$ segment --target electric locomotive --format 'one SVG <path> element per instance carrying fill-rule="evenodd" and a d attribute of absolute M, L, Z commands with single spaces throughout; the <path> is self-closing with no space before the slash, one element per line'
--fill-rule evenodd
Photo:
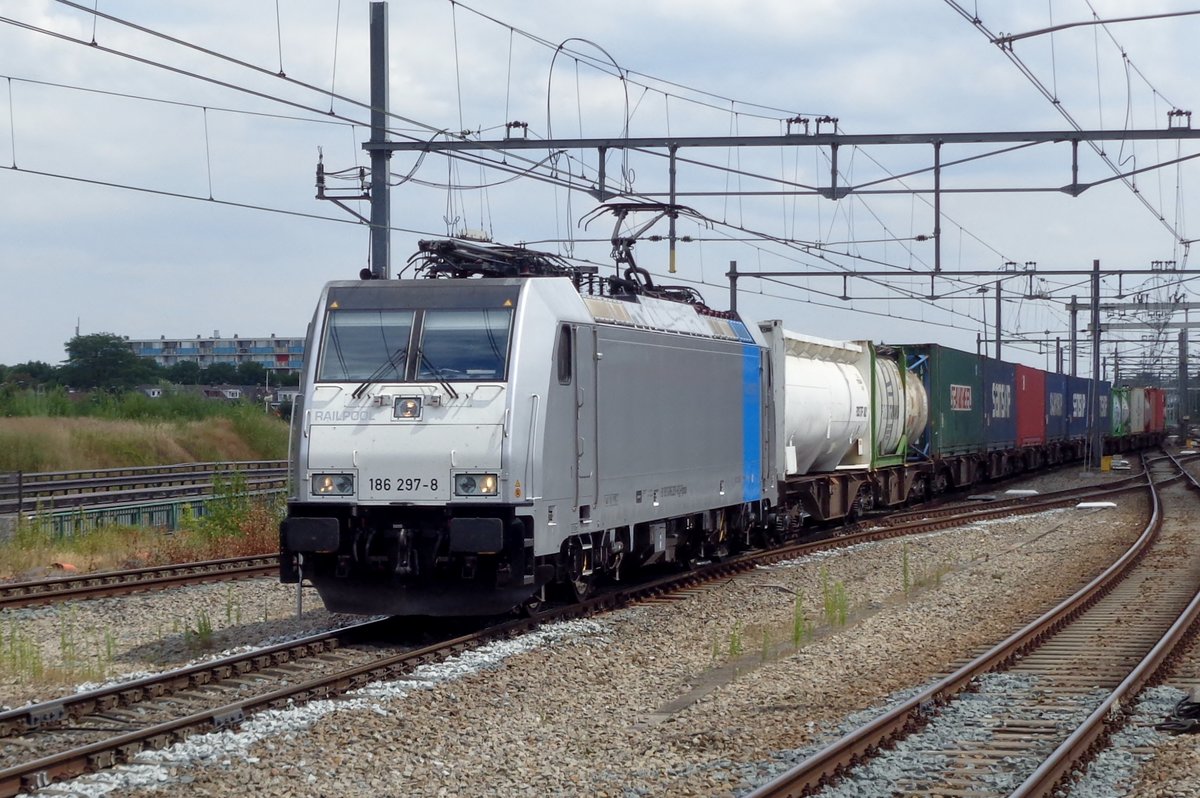
<path fill-rule="evenodd" d="M 597 278 L 593 272 L 526 249 L 442 241 L 422 242 L 417 264 L 427 277 L 476 278 L 333 282 L 325 287 L 309 329 L 301 395 L 294 409 L 290 457 L 291 493 L 280 534 L 282 582 L 310 580 L 332 612 L 401 615 L 476 615 L 505 612 L 541 597 L 548 586 L 583 598 L 601 575 L 654 563 L 712 557 L 746 544 L 766 511 L 766 347 L 760 332 L 731 315 L 708 310 L 690 289 L 658 286 L 632 263 L 623 277 Z"/>

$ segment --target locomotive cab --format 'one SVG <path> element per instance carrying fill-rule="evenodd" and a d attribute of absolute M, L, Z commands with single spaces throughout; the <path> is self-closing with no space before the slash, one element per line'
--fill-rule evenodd
<path fill-rule="evenodd" d="M 281 576 L 284 581 L 312 580 L 331 612 L 401 614 L 469 614 L 505 611 L 530 595 L 539 579 L 535 566 L 531 499 L 525 489 L 529 434 L 513 435 L 517 425 L 527 430 L 536 420 L 509 401 L 518 370 L 514 338 L 553 339 L 555 326 L 537 324 L 544 312 L 523 315 L 522 287 L 532 283 L 518 280 L 345 281 L 327 286 L 310 329 L 302 406 L 295 411 L 291 452 L 292 485 L 287 518 L 281 526 Z M 579 302 L 568 280 L 556 281 Z M 537 300 L 529 300 L 532 311 L 545 310 Z M 539 380 L 528 367 L 523 380 Z"/>

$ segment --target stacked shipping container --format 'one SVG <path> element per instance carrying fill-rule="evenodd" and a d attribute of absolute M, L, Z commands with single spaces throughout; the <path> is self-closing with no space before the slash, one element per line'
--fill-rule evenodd
<path fill-rule="evenodd" d="M 1095 416 L 1105 435 L 1126 417 L 1114 418 L 1110 408 L 1114 400 L 1110 383 L 1101 381 L 1094 398 L 1091 394 L 1091 380 L 1009 363 L 934 344 L 907 345 L 909 370 L 923 381 L 929 397 L 930 419 L 917 447 L 924 456 L 949 456 L 968 453 L 1007 451 L 1050 443 L 1083 441 L 1087 438 L 1091 403 L 1096 401 Z M 1140 402 L 1132 424 L 1126 423 L 1130 432 L 1161 431 L 1165 422 L 1165 405 L 1160 388 L 1116 392 L 1121 411 Z"/>

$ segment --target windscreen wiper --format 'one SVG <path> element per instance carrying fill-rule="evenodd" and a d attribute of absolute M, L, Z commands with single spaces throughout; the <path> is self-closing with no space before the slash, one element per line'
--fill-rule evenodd
<path fill-rule="evenodd" d="M 397 363 L 398 360 L 402 365 L 407 355 L 407 347 L 394 353 L 389 354 L 384 362 L 371 373 L 352 393 L 352 398 L 359 399 L 369 386 L 377 381 L 389 367 L 399 373 L 403 370 Z"/>
<path fill-rule="evenodd" d="M 457 399 L 459 395 L 449 382 L 442 377 L 440 369 L 434 366 L 422 350 L 418 350 L 418 359 L 428 370 L 434 374 L 440 385 L 444 388 L 451 399 Z"/>

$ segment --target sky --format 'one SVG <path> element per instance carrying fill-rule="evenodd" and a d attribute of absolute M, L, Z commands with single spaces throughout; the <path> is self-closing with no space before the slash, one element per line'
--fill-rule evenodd
<path fill-rule="evenodd" d="M 364 0 L 96 0 L 81 7 L 53 0 L 0 0 L 0 363 L 61 362 L 72 335 L 106 332 L 135 338 L 302 336 L 324 282 L 355 277 L 369 262 L 369 229 L 347 211 L 314 195 L 318 152 L 330 173 L 370 164 L 360 145 L 369 135 L 369 3 Z M 1200 15 L 1121 21 L 1124 17 L 1196 11 L 1182 0 L 754 0 L 611 0 L 607 3 L 409 0 L 389 5 L 391 138 L 433 140 L 440 130 L 490 142 L 505 137 L 505 122 L 524 121 L 529 138 L 780 135 L 791 118 L 833 117 L 820 131 L 852 135 L 1166 129 L 1171 109 L 1197 110 Z M 932 282 L 935 219 L 929 145 L 845 146 L 838 150 L 838 182 L 864 191 L 833 201 L 811 191 L 832 179 L 828 146 L 681 149 L 678 200 L 701 216 L 680 219 L 677 272 L 669 275 L 666 240 L 640 242 L 634 253 L 657 281 L 694 286 L 716 309 L 728 307 L 728 262 L 743 271 L 890 272 L 885 278 L 744 278 L 738 300 L 744 319 L 780 318 L 794 331 L 836 339 L 940 343 L 974 351 L 978 337 L 994 338 L 996 282 L 1001 281 L 1004 359 L 1053 368 L 1055 339 L 1068 342 L 1070 296 L 1088 300 L 1090 267 L 1144 270 L 1167 263 L 1164 273 L 1104 277 L 1103 302 L 1194 300 L 1187 261 L 1199 167 L 1193 160 L 1152 168 L 1200 152 L 1198 142 L 1146 140 L 1079 146 L 1079 181 L 1096 184 L 1075 198 L 1058 189 L 1072 180 L 1071 146 L 1064 143 L 1015 148 L 1002 144 L 942 145 L 941 277 Z M 598 155 L 594 151 L 538 149 L 495 154 L 505 170 L 439 154 L 393 156 L 391 274 L 401 274 L 418 240 L 470 232 L 596 263 L 608 274 L 612 216 L 590 220 Z M 668 160 L 658 151 L 607 154 L 608 184 L 639 200 L 665 198 Z M 1100 352 L 1132 369 L 1141 357 L 1171 360 L 1175 331 L 1109 331 Z M 1014 41 L 1008 54 L 988 39 L 1097 19 L 1105 25 L 1078 25 Z M 1122 321 L 1163 321 L 1131 308 Z M 1079 369 L 1089 366 L 1090 350 L 1081 344 Z M 1081 272 L 1029 276 L 1025 269 Z M 646 234 L 667 236 L 662 220 Z"/>

